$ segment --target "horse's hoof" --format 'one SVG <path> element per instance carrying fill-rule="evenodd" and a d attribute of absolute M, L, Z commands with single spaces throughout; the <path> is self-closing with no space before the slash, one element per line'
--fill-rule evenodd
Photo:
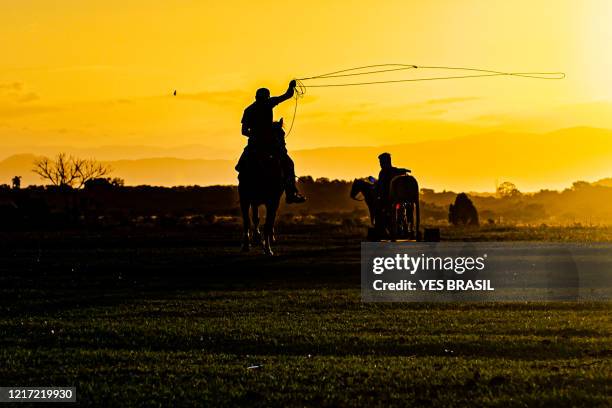
<path fill-rule="evenodd" d="M 274 253 L 271 249 L 271 248 L 264 247 L 264 254 L 268 256 L 273 256 L 274 254 Z"/>
<path fill-rule="evenodd" d="M 252 239 L 253 243 L 253 244 L 257 245 L 261 243 L 262 237 L 261 233 L 257 230 L 255 231 L 254 231 Z"/>

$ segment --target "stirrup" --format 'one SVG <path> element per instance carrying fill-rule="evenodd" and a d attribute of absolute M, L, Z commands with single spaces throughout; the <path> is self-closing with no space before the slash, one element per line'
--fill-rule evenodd
<path fill-rule="evenodd" d="M 289 204 L 300 203 L 304 203 L 307 199 L 302 195 L 296 192 L 291 194 L 286 194 L 286 203 Z"/>

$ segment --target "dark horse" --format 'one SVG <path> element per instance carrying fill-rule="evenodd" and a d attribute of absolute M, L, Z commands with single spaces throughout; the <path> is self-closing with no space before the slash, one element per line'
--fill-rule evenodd
<path fill-rule="evenodd" d="M 350 193 L 350 197 L 355 200 L 361 201 L 357 197 L 360 193 L 363 197 L 364 200 L 368 208 L 371 222 L 373 225 L 375 221 L 376 209 L 376 203 L 377 199 L 376 194 L 376 185 L 372 182 L 367 179 L 355 179 L 352 185 Z"/>
<path fill-rule="evenodd" d="M 417 180 L 412 175 L 398 175 L 391 180 L 391 184 L 389 192 L 389 199 L 391 204 L 390 215 L 390 226 L 389 230 L 391 238 L 402 237 L 410 237 L 419 240 L 420 230 L 420 216 L 419 193 L 419 188 Z"/>
<path fill-rule="evenodd" d="M 262 145 L 250 150 L 247 167 L 240 172 L 238 189 L 243 220 L 242 252 L 249 251 L 251 243 L 251 222 L 249 210 L 252 210 L 254 223 L 252 236 L 254 244 L 261 239 L 259 228 L 259 217 L 258 210 L 260 205 L 264 205 L 266 209 L 266 215 L 262 242 L 264 253 L 268 255 L 273 255 L 270 244 L 274 242 L 274 224 L 280 200 L 284 190 L 284 176 L 282 170 L 280 153 L 277 142 L 284 137 L 285 133 L 282 127 L 282 120 L 273 123 L 273 140 L 262 141 Z"/>
<path fill-rule="evenodd" d="M 357 200 L 358 193 L 362 195 L 369 211 L 371 221 L 378 233 L 378 235 L 383 234 L 386 229 L 392 239 L 409 236 L 419 239 L 420 218 L 419 191 L 418 183 L 414 177 L 410 175 L 398 175 L 392 179 L 389 191 L 389 202 L 387 208 L 380 208 L 380 201 L 376 195 L 376 184 L 366 179 L 355 179 L 351 188 L 350 197 Z"/>

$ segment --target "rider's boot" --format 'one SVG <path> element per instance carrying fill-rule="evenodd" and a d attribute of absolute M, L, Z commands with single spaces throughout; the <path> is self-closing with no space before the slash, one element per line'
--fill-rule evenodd
<path fill-rule="evenodd" d="M 299 193 L 295 184 L 295 176 L 287 178 L 286 183 L 285 194 L 286 204 L 303 203 L 307 200 L 305 197 Z"/>
<path fill-rule="evenodd" d="M 307 200 L 306 199 L 303 195 L 300 194 L 296 191 L 290 193 L 286 192 L 286 203 L 289 204 L 299 203 L 303 203 Z"/>
<path fill-rule="evenodd" d="M 302 203 L 306 202 L 306 198 L 298 192 L 297 188 L 295 185 L 295 181 L 296 180 L 292 179 L 287 180 L 287 185 L 285 191 L 285 199 L 287 204 Z"/>
<path fill-rule="evenodd" d="M 286 154 L 286 149 L 281 156 L 281 164 L 283 168 L 283 172 L 285 175 L 285 198 L 287 204 L 302 203 L 306 201 L 306 198 L 298 192 L 295 181 L 296 178 L 295 173 L 294 164 L 290 157 Z"/>

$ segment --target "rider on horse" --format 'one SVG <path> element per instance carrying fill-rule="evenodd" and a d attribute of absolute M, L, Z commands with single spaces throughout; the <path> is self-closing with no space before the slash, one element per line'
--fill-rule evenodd
<path fill-rule="evenodd" d="M 295 182 L 295 175 L 294 164 L 292 160 L 289 156 L 285 147 L 284 139 L 280 142 L 273 131 L 273 108 L 277 105 L 293 97 L 296 81 L 292 79 L 287 90 L 282 96 L 270 97 L 270 91 L 266 88 L 257 89 L 255 101 L 245 109 L 242 120 L 242 134 L 248 138 L 248 143 L 243 152 L 236 167 L 236 171 L 249 171 L 247 164 L 250 156 L 254 156 L 258 150 L 268 151 L 272 151 L 279 154 L 284 175 L 286 200 L 287 203 L 301 203 L 305 201 L 305 197 L 299 194 Z"/>
<path fill-rule="evenodd" d="M 382 229 L 386 228 L 386 223 L 385 221 L 389 212 L 390 200 L 390 188 L 392 180 L 397 176 L 404 175 L 411 172 L 409 169 L 393 167 L 390 153 L 385 152 L 379 155 L 378 157 L 381 168 L 376 186 L 377 204 L 377 214 L 375 218 L 375 225 Z"/>

